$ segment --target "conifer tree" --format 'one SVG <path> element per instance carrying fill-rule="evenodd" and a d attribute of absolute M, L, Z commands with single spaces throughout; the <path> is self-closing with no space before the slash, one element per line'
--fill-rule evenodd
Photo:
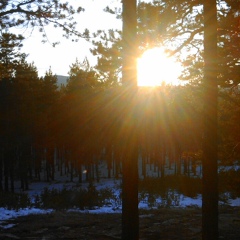
<path fill-rule="evenodd" d="M 136 70 L 137 46 L 136 38 L 137 30 L 137 19 L 136 0 L 123 0 L 123 62 L 122 71 L 123 79 L 122 77 L 123 89 L 121 93 L 125 99 L 122 103 L 124 107 L 124 118 L 121 119 L 123 132 L 121 132 L 124 146 L 123 151 L 123 178 L 122 201 L 122 240 L 137 240 L 139 237 L 139 227 L 138 204 L 138 134 L 136 118 L 137 86 L 137 68 Z"/>
<path fill-rule="evenodd" d="M 47 25 L 51 25 L 56 28 L 63 29 L 63 36 L 67 38 L 71 38 L 75 39 L 81 37 L 88 37 L 88 31 L 84 32 L 87 34 L 82 34 L 77 31 L 76 28 L 77 23 L 74 19 L 75 14 L 78 14 L 85 10 L 81 7 L 75 8 L 67 2 L 57 0 L 53 1 L 43 0 L 27 0 L 21 1 L 5 0 L 0 2 L 0 23 L 1 29 L 12 31 L 13 28 L 20 27 L 25 28 L 26 30 L 30 27 L 33 28 L 37 28 L 42 34 L 42 39 L 44 42 L 48 41 L 47 33 L 45 28 Z M 57 43 L 53 43 L 54 46 Z"/>
<path fill-rule="evenodd" d="M 218 94 L 217 71 L 217 61 L 218 57 L 217 46 L 217 17 L 216 0 L 205 0 L 204 3 L 204 99 L 203 97 L 204 105 L 204 114 L 203 112 L 204 121 L 203 156 L 203 182 L 202 205 L 202 239 L 206 240 L 209 239 L 218 239 L 218 162 L 218 135 L 217 131 L 218 127 L 217 115 L 218 105 Z"/>

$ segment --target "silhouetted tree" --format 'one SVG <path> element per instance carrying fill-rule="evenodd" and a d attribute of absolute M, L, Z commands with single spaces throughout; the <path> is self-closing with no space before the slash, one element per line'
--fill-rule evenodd
<path fill-rule="evenodd" d="M 46 31 L 45 27 L 48 25 L 52 25 L 56 28 L 62 29 L 64 33 L 63 36 L 68 38 L 73 36 L 79 38 L 79 37 L 88 36 L 88 31 L 84 34 L 79 33 L 76 29 L 76 25 L 77 23 L 74 19 L 75 14 L 77 14 L 85 10 L 81 7 L 74 9 L 68 2 L 64 2 L 57 0 L 53 2 L 50 2 L 46 0 L 29 0 L 21 1 L 17 2 L 12 0 L 5 0 L 0 3 L 0 23 L 1 29 L 6 29 L 11 30 L 12 28 L 19 27 L 25 28 L 26 30 L 30 27 L 33 28 L 38 28 L 41 33 L 42 33 L 43 41 L 47 41 L 48 40 Z"/>
<path fill-rule="evenodd" d="M 205 0 L 204 3 L 204 75 L 204 126 L 203 149 L 203 183 L 202 206 L 202 239 L 218 239 L 218 163 L 217 165 L 218 157 L 218 135 L 217 131 L 218 127 L 217 115 L 218 105 L 218 95 L 217 72 L 217 61 L 218 57 L 217 46 L 217 17 L 216 0 Z"/>
<path fill-rule="evenodd" d="M 122 77 L 123 89 L 121 93 L 123 98 L 122 103 L 125 108 L 124 113 L 124 118 L 122 118 L 122 128 L 123 148 L 123 177 L 122 200 L 122 239 L 127 240 L 127 239 L 135 240 L 139 238 L 139 227 L 138 204 L 138 140 L 137 107 L 137 71 L 136 67 L 137 49 L 137 17 L 136 0 L 123 0 L 123 31 L 122 35 L 123 41 L 123 54 Z"/>

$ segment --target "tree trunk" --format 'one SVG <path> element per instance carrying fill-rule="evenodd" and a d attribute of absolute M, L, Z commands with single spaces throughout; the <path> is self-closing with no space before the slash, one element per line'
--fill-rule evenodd
<path fill-rule="evenodd" d="M 106 147 L 106 159 L 107 163 L 108 175 L 109 180 L 111 177 L 111 171 L 113 166 L 112 165 L 112 148 L 111 144 L 107 144 L 109 145 Z"/>
<path fill-rule="evenodd" d="M 218 185 L 217 162 L 217 21 L 216 0 L 205 0 L 204 3 L 204 60 L 205 64 L 204 71 L 204 128 L 203 151 L 203 184 L 202 207 L 202 239 L 206 240 L 212 239 L 210 240 L 218 239 Z"/>
<path fill-rule="evenodd" d="M 165 168 L 164 170 L 165 166 L 166 154 L 166 144 L 164 143 L 162 144 L 162 148 L 161 163 L 161 178 L 163 179 L 165 176 Z"/>
<path fill-rule="evenodd" d="M 99 167 L 99 161 L 97 156 L 95 163 L 95 164 L 96 178 L 98 184 L 100 180 Z"/>
<path fill-rule="evenodd" d="M 8 161 L 5 156 L 4 163 L 4 188 L 7 193 L 9 189 L 8 185 L 8 181 L 9 171 Z"/>
<path fill-rule="evenodd" d="M 190 177 L 190 164 L 191 158 L 192 157 L 188 156 L 187 161 L 187 176 Z"/>
<path fill-rule="evenodd" d="M 145 150 L 142 150 L 142 175 L 145 180 L 146 177 L 146 161 L 147 155 Z"/>
<path fill-rule="evenodd" d="M 136 115 L 136 107 L 137 83 L 136 60 L 137 62 L 136 54 L 137 50 L 136 39 L 136 28 L 137 24 L 136 5 L 136 0 L 123 0 L 123 34 L 122 32 L 123 40 L 123 69 L 122 73 L 123 77 L 123 95 L 124 100 L 123 104 L 126 115 L 124 114 L 122 121 L 124 133 L 122 137 L 124 141 L 123 156 L 123 178 L 122 201 L 122 240 L 137 240 L 139 237 L 139 226 L 138 203 L 138 143 Z"/>
<path fill-rule="evenodd" d="M 0 192 L 4 191 L 3 190 L 3 186 L 2 183 L 3 177 L 2 172 L 3 174 L 3 160 L 4 156 L 3 155 L 3 149 L 0 149 Z"/>
<path fill-rule="evenodd" d="M 78 163 L 78 172 L 79 178 L 78 182 L 81 183 L 82 183 L 82 164 L 80 163 Z"/>

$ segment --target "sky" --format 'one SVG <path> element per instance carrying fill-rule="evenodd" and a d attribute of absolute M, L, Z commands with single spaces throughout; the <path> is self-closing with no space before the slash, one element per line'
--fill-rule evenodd
<path fill-rule="evenodd" d="M 96 59 L 91 54 L 89 50 L 91 44 L 84 39 L 80 39 L 79 42 L 73 42 L 62 37 L 62 32 L 58 29 L 48 26 L 46 30 L 49 41 L 49 43 L 41 44 L 41 35 L 36 28 L 31 34 L 24 31 L 25 32 L 18 30 L 27 38 L 24 41 L 22 51 L 28 55 L 27 60 L 29 63 L 33 62 L 37 68 L 40 76 L 43 76 L 50 67 L 54 74 L 67 76 L 71 65 L 76 62 L 76 58 L 81 62 L 87 57 L 92 65 L 96 65 Z M 121 0 L 68 0 L 69 4 L 78 7 L 80 6 L 85 8 L 85 12 L 80 13 L 75 19 L 78 23 L 77 30 L 82 31 L 87 28 L 92 32 L 96 32 L 97 30 L 116 29 L 121 29 L 122 24 L 120 19 L 118 20 L 112 15 L 103 11 L 103 9 L 107 6 L 113 9 L 116 7 L 121 7 Z M 50 44 L 56 41 L 60 41 L 61 43 L 55 47 Z"/>
<path fill-rule="evenodd" d="M 96 65 L 97 59 L 91 53 L 89 49 L 93 47 L 92 44 L 84 39 L 81 39 L 77 42 L 73 42 L 69 39 L 62 37 L 63 32 L 59 29 L 54 28 L 50 25 L 45 28 L 49 42 L 43 44 L 41 41 L 42 40 L 41 33 L 36 29 L 32 32 L 25 30 L 27 29 L 18 30 L 25 38 L 23 45 L 22 51 L 28 55 L 27 60 L 29 63 L 33 63 L 37 68 L 39 76 L 44 76 L 47 71 L 51 68 L 53 74 L 67 76 L 69 76 L 70 66 L 77 61 L 82 62 L 86 57 L 89 61 L 91 66 Z M 77 28 L 78 32 L 84 32 L 85 29 L 89 29 L 90 33 L 98 32 L 96 30 L 122 29 L 122 21 L 116 18 L 116 16 L 105 12 L 104 9 L 108 6 L 112 9 L 121 10 L 122 5 L 121 0 L 68 0 L 69 4 L 77 8 L 80 6 L 86 10 L 78 14 L 74 20 L 78 23 Z M 169 77 L 169 68 L 172 69 L 169 64 L 165 69 L 170 82 L 175 79 L 180 75 L 180 67 L 173 67 L 176 74 Z M 155 69 L 155 78 L 159 78 L 159 67 L 163 67 L 161 61 L 156 63 L 161 65 Z M 146 68 L 145 65 L 144 70 L 148 75 L 151 70 L 152 72 L 152 67 Z M 59 45 L 53 47 L 51 43 L 57 42 L 60 41 Z M 141 75 L 145 77 L 146 73 Z M 149 82 L 146 82 L 145 84 L 149 85 Z M 151 0 L 143 0 L 147 2 Z M 154 81 L 152 85 L 156 85 Z M 168 79 L 165 79 L 168 84 Z M 146 77 L 144 81 L 148 79 Z"/>

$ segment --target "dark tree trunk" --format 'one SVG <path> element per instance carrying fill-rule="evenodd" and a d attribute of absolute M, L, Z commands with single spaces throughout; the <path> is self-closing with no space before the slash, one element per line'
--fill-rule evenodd
<path fill-rule="evenodd" d="M 122 103 L 125 108 L 125 115 L 122 119 L 122 122 L 124 131 L 123 142 L 124 146 L 123 151 L 123 178 L 122 201 L 122 240 L 137 240 L 139 237 L 139 226 L 138 203 L 138 134 L 137 123 L 136 110 L 137 86 L 136 51 L 137 53 L 136 36 L 137 17 L 136 12 L 136 0 L 123 0 L 123 29 L 122 33 L 123 39 L 123 69 L 122 73 L 123 83 L 123 91 L 122 95 L 124 100 Z"/>
<path fill-rule="evenodd" d="M 86 180 L 87 182 L 91 182 L 92 178 L 91 165 L 89 162 L 86 167 Z"/>
<path fill-rule="evenodd" d="M 64 158 L 65 162 L 65 175 L 69 176 L 68 175 L 69 171 L 69 167 L 70 163 L 71 153 L 69 149 L 67 150 L 65 150 L 65 160 Z"/>
<path fill-rule="evenodd" d="M 50 180 L 50 165 L 48 161 L 46 159 L 46 181 L 49 182 Z"/>
<path fill-rule="evenodd" d="M 115 159 L 113 155 L 112 157 L 112 174 L 114 177 L 116 172 L 115 171 Z"/>
<path fill-rule="evenodd" d="M 33 155 L 32 148 L 31 146 L 31 150 L 30 154 L 31 154 L 28 162 L 28 166 L 29 178 L 31 181 L 33 178 L 33 172 L 32 174 L 33 168 Z"/>
<path fill-rule="evenodd" d="M 30 146 L 28 144 L 24 144 L 21 148 L 21 152 L 19 160 L 19 165 L 20 163 L 19 169 L 21 181 L 21 188 L 24 190 L 28 190 L 28 173 L 29 163 L 31 160 L 31 153 Z"/>
<path fill-rule="evenodd" d="M 25 189 L 28 190 L 29 190 L 29 186 L 28 177 L 26 175 L 25 182 Z"/>
<path fill-rule="evenodd" d="M 146 177 L 146 161 L 147 155 L 144 149 L 142 152 L 142 173 L 144 180 Z"/>
<path fill-rule="evenodd" d="M 8 182 L 9 172 L 8 159 L 7 161 L 6 157 L 5 155 L 4 164 L 4 189 L 7 193 L 9 189 Z"/>
<path fill-rule="evenodd" d="M 183 160 L 183 165 L 184 169 L 183 172 L 185 176 L 187 173 L 187 161 L 188 157 L 186 155 Z"/>
<path fill-rule="evenodd" d="M 5 191 L 9 191 L 9 180 L 10 178 L 10 183 L 11 191 L 14 191 L 14 160 L 15 156 L 14 154 L 14 150 L 12 146 L 7 146 L 6 150 L 5 148 L 4 161 L 4 167 L 5 185 Z"/>
<path fill-rule="evenodd" d="M 166 154 L 166 145 L 164 144 L 162 144 L 162 148 L 161 161 L 161 178 L 164 178 L 165 174 L 165 168 L 164 170 L 165 166 Z"/>
<path fill-rule="evenodd" d="M 156 158 L 156 162 L 157 160 L 156 165 L 157 168 L 156 168 L 158 179 L 160 176 L 160 172 L 162 160 L 162 150 L 159 145 L 157 150 L 155 151 L 157 151 Z"/>
<path fill-rule="evenodd" d="M 42 156 L 43 156 L 42 149 L 38 148 L 40 149 L 36 149 L 35 158 L 35 178 L 39 180 L 39 181 L 41 180 L 41 176 L 40 174 L 41 170 Z"/>
<path fill-rule="evenodd" d="M 46 161 L 47 159 L 47 166 L 48 180 L 54 180 L 54 170 L 55 172 L 54 165 L 54 152 L 55 150 L 53 146 L 48 146 L 46 156 L 47 156 Z"/>
<path fill-rule="evenodd" d="M 54 158 L 51 166 L 51 175 L 53 182 L 55 179 L 55 171 Z"/>
<path fill-rule="evenodd" d="M 197 167 L 196 163 L 196 159 L 194 157 L 192 160 L 192 167 L 191 165 L 192 169 L 193 175 L 196 176 L 196 167 Z"/>
<path fill-rule="evenodd" d="M 116 173 L 115 178 L 117 179 L 119 178 L 119 174 L 121 174 L 121 150 L 119 146 L 115 146 L 114 153 L 115 160 L 116 166 Z"/>
<path fill-rule="evenodd" d="M 191 159 L 190 155 L 187 159 L 187 176 L 190 177 L 190 165 Z"/>
<path fill-rule="evenodd" d="M 112 147 L 110 143 L 106 148 L 106 158 L 107 164 L 108 174 L 108 178 L 111 178 L 112 162 Z"/>
<path fill-rule="evenodd" d="M 95 167 L 96 175 L 96 179 L 98 183 L 100 181 L 99 168 L 99 161 L 100 160 L 96 159 Z"/>
<path fill-rule="evenodd" d="M 2 186 L 3 182 L 2 184 L 3 177 L 2 175 L 3 167 L 3 151 L 1 148 L 0 155 L 0 192 L 3 191 L 3 184 Z"/>
<path fill-rule="evenodd" d="M 71 164 L 70 177 L 70 182 L 73 182 L 73 172 L 74 168 L 73 159 L 70 160 L 72 161 Z"/>
<path fill-rule="evenodd" d="M 60 168 L 60 176 L 63 176 L 63 168 L 64 156 L 64 152 L 63 148 L 60 148 L 59 151 L 59 158 L 60 164 L 59 162 Z"/>
<path fill-rule="evenodd" d="M 78 182 L 81 183 L 82 183 L 82 167 L 81 163 L 78 163 L 78 174 L 79 178 Z"/>
<path fill-rule="evenodd" d="M 214 240 L 218 239 L 218 185 L 217 162 L 217 21 L 216 0 L 205 0 L 204 3 L 204 60 L 205 64 L 204 71 L 204 128 L 203 151 L 203 184 L 202 207 L 202 239 L 207 240 Z"/>
<path fill-rule="evenodd" d="M 180 144 L 177 144 L 176 148 L 176 152 L 175 156 L 176 154 L 177 168 L 177 175 L 181 175 L 181 149 L 179 145 Z"/>
<path fill-rule="evenodd" d="M 122 239 L 127 240 L 135 239 L 134 240 L 138 239 L 139 232 L 139 228 L 138 205 L 138 173 L 137 162 L 138 156 L 136 143 L 130 143 L 136 146 L 131 146 L 131 149 L 127 150 L 127 148 L 123 160 L 123 181 L 122 204 Z"/>
<path fill-rule="evenodd" d="M 15 189 L 14 184 L 14 169 L 11 165 L 10 172 L 10 180 L 11 192 L 14 192 Z"/>
<path fill-rule="evenodd" d="M 174 175 L 178 175 L 177 172 L 177 162 L 175 160 L 174 165 Z"/>
<path fill-rule="evenodd" d="M 91 176 L 91 180 L 94 181 L 95 179 L 95 165 L 93 162 L 91 165 L 91 172 L 92 172 Z M 93 159 L 93 156 L 92 157 Z"/>
<path fill-rule="evenodd" d="M 170 148 L 169 147 L 168 154 L 168 162 L 169 166 L 168 167 L 170 171 L 172 169 L 171 165 L 173 161 L 172 159 L 173 157 L 172 153 L 172 149 Z"/>
<path fill-rule="evenodd" d="M 14 183 L 15 163 L 16 163 L 15 159 L 16 157 L 14 149 L 12 149 L 14 148 L 10 149 L 9 156 L 8 155 L 9 166 L 9 170 L 10 184 L 11 192 L 14 192 L 15 188 L 14 190 Z"/>

